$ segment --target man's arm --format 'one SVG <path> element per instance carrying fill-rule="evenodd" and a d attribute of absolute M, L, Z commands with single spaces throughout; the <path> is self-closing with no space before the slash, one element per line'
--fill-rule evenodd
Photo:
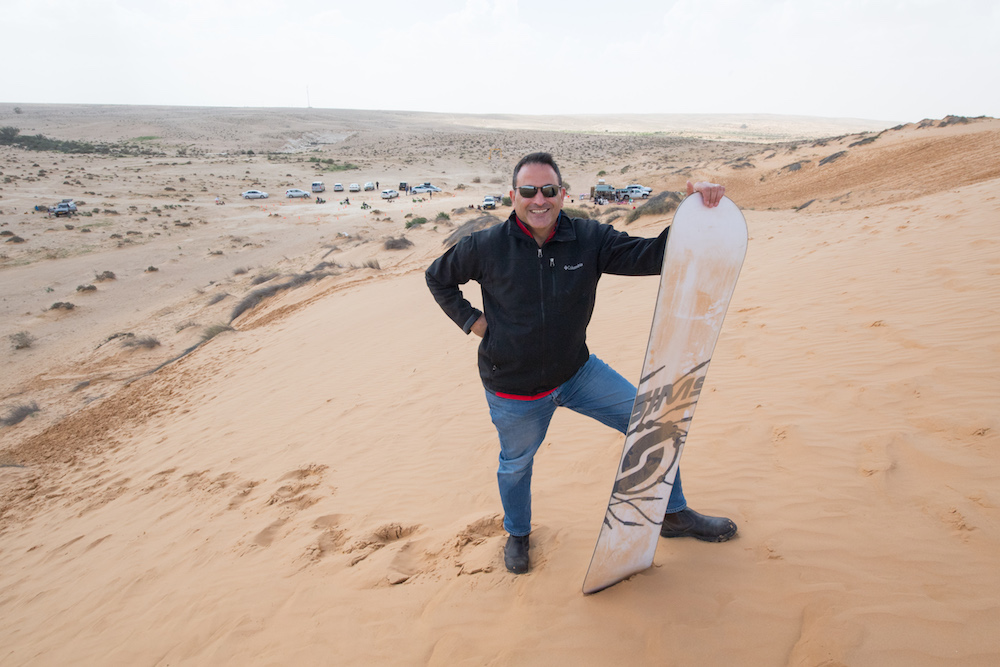
<path fill-rule="evenodd" d="M 485 331 L 485 320 L 481 311 L 473 307 L 464 297 L 459 286 L 479 277 L 474 249 L 470 238 L 466 237 L 432 263 L 425 273 L 426 282 L 435 300 L 449 318 L 466 333 L 474 332 L 481 336 Z"/>

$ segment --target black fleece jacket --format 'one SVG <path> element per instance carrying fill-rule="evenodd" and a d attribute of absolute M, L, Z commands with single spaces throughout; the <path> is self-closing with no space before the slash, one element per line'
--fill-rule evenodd
<path fill-rule="evenodd" d="M 532 396 L 550 391 L 570 379 L 590 357 L 585 333 L 593 312 L 598 282 L 603 273 L 623 275 L 657 275 L 661 271 L 668 228 L 655 238 L 635 238 L 604 223 L 560 215 L 554 235 L 541 246 L 519 225 L 513 212 L 506 222 L 465 237 L 431 264 L 426 273 L 427 284 L 438 304 L 451 319 L 468 334 L 481 313 L 463 297 L 460 286 L 473 279 L 480 284 L 488 331 L 479 345 L 479 370 L 484 385 L 490 392 Z"/>

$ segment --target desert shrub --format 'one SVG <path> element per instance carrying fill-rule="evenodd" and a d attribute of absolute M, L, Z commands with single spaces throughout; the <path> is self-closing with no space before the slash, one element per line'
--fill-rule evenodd
<path fill-rule="evenodd" d="M 217 293 L 210 298 L 208 302 L 208 306 L 214 305 L 220 302 L 230 295 L 227 293 Z"/>
<path fill-rule="evenodd" d="M 405 223 L 405 228 L 408 229 L 421 225 L 427 222 L 427 219 L 424 217 L 415 217 Z"/>
<path fill-rule="evenodd" d="M 570 217 L 575 218 L 590 218 L 592 214 L 588 210 L 580 208 L 564 207 L 563 212 Z"/>
<path fill-rule="evenodd" d="M 206 342 L 211 339 L 220 334 L 229 331 L 234 331 L 234 328 L 228 325 L 222 324 L 218 324 L 207 327 L 203 332 L 201 341 Z"/>
<path fill-rule="evenodd" d="M 365 261 L 362 265 L 365 268 L 369 268 L 377 270 L 381 270 L 380 264 L 377 259 L 372 258 Z"/>
<path fill-rule="evenodd" d="M 75 305 L 69 302 L 57 302 L 52 304 L 49 310 L 73 310 L 75 307 Z"/>
<path fill-rule="evenodd" d="M 145 272 L 150 273 L 159 271 L 159 269 L 155 266 L 150 265 L 145 271 Z"/>
<path fill-rule="evenodd" d="M 512 205 L 512 201 L 510 197 L 508 196 L 503 196 L 502 199 L 502 205 L 505 206 L 510 206 Z"/>
<path fill-rule="evenodd" d="M 628 214 L 625 222 L 630 223 L 645 215 L 665 215 L 675 210 L 679 204 L 681 200 L 680 194 L 674 192 L 664 191 L 647 200 L 646 202 Z"/>
<path fill-rule="evenodd" d="M 116 280 L 116 276 L 114 272 L 110 271 L 105 271 L 100 273 L 95 274 L 95 281 L 99 282 L 111 280 Z"/>
<path fill-rule="evenodd" d="M 450 216 L 445 212 L 444 213 L 443 211 L 438 213 L 435 219 L 435 221 L 439 221 L 443 220 L 446 221 L 450 220 Z"/>
<path fill-rule="evenodd" d="M 14 235 L 8 238 L 6 242 L 16 244 L 24 243 L 27 241 L 20 236 Z"/>
<path fill-rule="evenodd" d="M 0 418 L 0 424 L 7 426 L 15 425 L 32 415 L 40 410 L 36 402 L 34 401 L 29 404 L 16 405 L 8 409 L 8 413 L 4 417 Z"/>
<path fill-rule="evenodd" d="M 456 243 L 462 238 L 472 233 L 492 226 L 501 222 L 501 219 L 496 216 L 488 214 L 483 214 L 464 223 L 447 237 L 443 242 L 445 246 L 450 247 Z"/>
<path fill-rule="evenodd" d="M 250 281 L 252 285 L 258 285 L 267 282 L 276 278 L 280 274 L 273 272 L 269 272 L 256 276 Z"/>
<path fill-rule="evenodd" d="M 31 347 L 35 341 L 35 339 L 32 335 L 25 331 L 21 331 L 9 336 L 9 339 L 12 345 L 15 350 L 26 349 Z"/>
<path fill-rule="evenodd" d="M 414 243 L 405 237 L 393 238 L 391 237 L 384 242 L 385 249 L 390 250 L 397 250 L 412 246 Z"/>
<path fill-rule="evenodd" d="M 137 348 L 152 349 L 161 345 L 159 340 L 152 336 L 144 336 L 140 337 L 130 337 L 123 341 L 122 346 L 130 348 Z"/>
<path fill-rule="evenodd" d="M 84 285 L 79 285 L 76 289 L 77 292 L 91 292 L 97 290 L 96 286 L 92 284 L 88 284 Z"/>
<path fill-rule="evenodd" d="M 607 172 L 604 170 L 600 170 L 597 174 L 598 177 L 602 177 L 606 175 Z"/>
<path fill-rule="evenodd" d="M 230 321 L 234 320 L 245 312 L 254 308 L 264 300 L 284 290 L 296 288 L 308 282 L 326 277 L 333 274 L 321 271 L 294 275 L 286 282 L 261 288 L 252 292 L 241 300 L 234 308 L 230 316 Z"/>
<path fill-rule="evenodd" d="M 245 267 L 239 267 L 235 269 L 234 268 L 233 275 L 243 275 L 247 273 L 248 273 L 249 269 Z"/>
<path fill-rule="evenodd" d="M 481 183 L 481 179 L 479 176 L 475 176 L 472 180 L 472 183 L 476 183 L 477 184 Z"/>

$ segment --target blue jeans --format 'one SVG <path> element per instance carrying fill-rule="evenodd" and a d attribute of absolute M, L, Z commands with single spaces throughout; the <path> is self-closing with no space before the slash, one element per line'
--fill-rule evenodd
<path fill-rule="evenodd" d="M 562 406 L 593 418 L 624 434 L 627 430 L 637 390 L 633 385 L 596 356 L 592 356 L 573 377 L 546 397 L 531 401 L 502 398 L 487 390 L 486 395 L 492 420 L 498 432 L 501 449 L 497 474 L 500 494 L 505 514 L 504 527 L 511 536 L 523 536 L 531 533 L 531 498 L 530 487 L 533 458 L 544 439 L 551 419 L 557 407 Z M 667 505 L 667 513 L 679 512 L 687 507 L 678 471 Z"/>

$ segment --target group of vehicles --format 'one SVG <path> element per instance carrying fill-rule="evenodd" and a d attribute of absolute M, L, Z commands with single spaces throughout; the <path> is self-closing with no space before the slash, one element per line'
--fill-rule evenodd
<path fill-rule="evenodd" d="M 594 200 L 603 199 L 614 201 L 619 201 L 623 199 L 646 199 L 652 194 L 652 188 L 636 184 L 630 184 L 623 188 L 616 188 L 606 184 L 602 178 L 596 186 L 591 189 L 591 196 Z"/>
<path fill-rule="evenodd" d="M 426 182 L 420 185 L 409 188 L 408 192 L 417 194 L 442 192 L 443 189 Z M 240 195 L 245 199 L 268 199 L 269 193 L 259 190 L 254 189 L 245 191 Z M 293 188 L 285 191 L 286 198 L 311 198 L 310 192 L 297 188 Z M 400 192 L 395 189 L 382 189 L 381 198 L 389 200 L 400 196 Z M 326 188 L 324 182 L 316 181 L 311 184 L 311 192 L 316 193 L 325 192 Z M 346 190 L 350 192 L 362 192 L 362 186 L 357 183 L 351 183 Z M 374 182 L 366 182 L 363 187 L 363 191 L 372 191 L 377 189 Z M 343 192 L 345 189 L 342 183 L 335 183 L 332 188 L 334 192 Z M 407 183 L 401 182 L 399 187 L 401 191 L 407 192 Z"/>

